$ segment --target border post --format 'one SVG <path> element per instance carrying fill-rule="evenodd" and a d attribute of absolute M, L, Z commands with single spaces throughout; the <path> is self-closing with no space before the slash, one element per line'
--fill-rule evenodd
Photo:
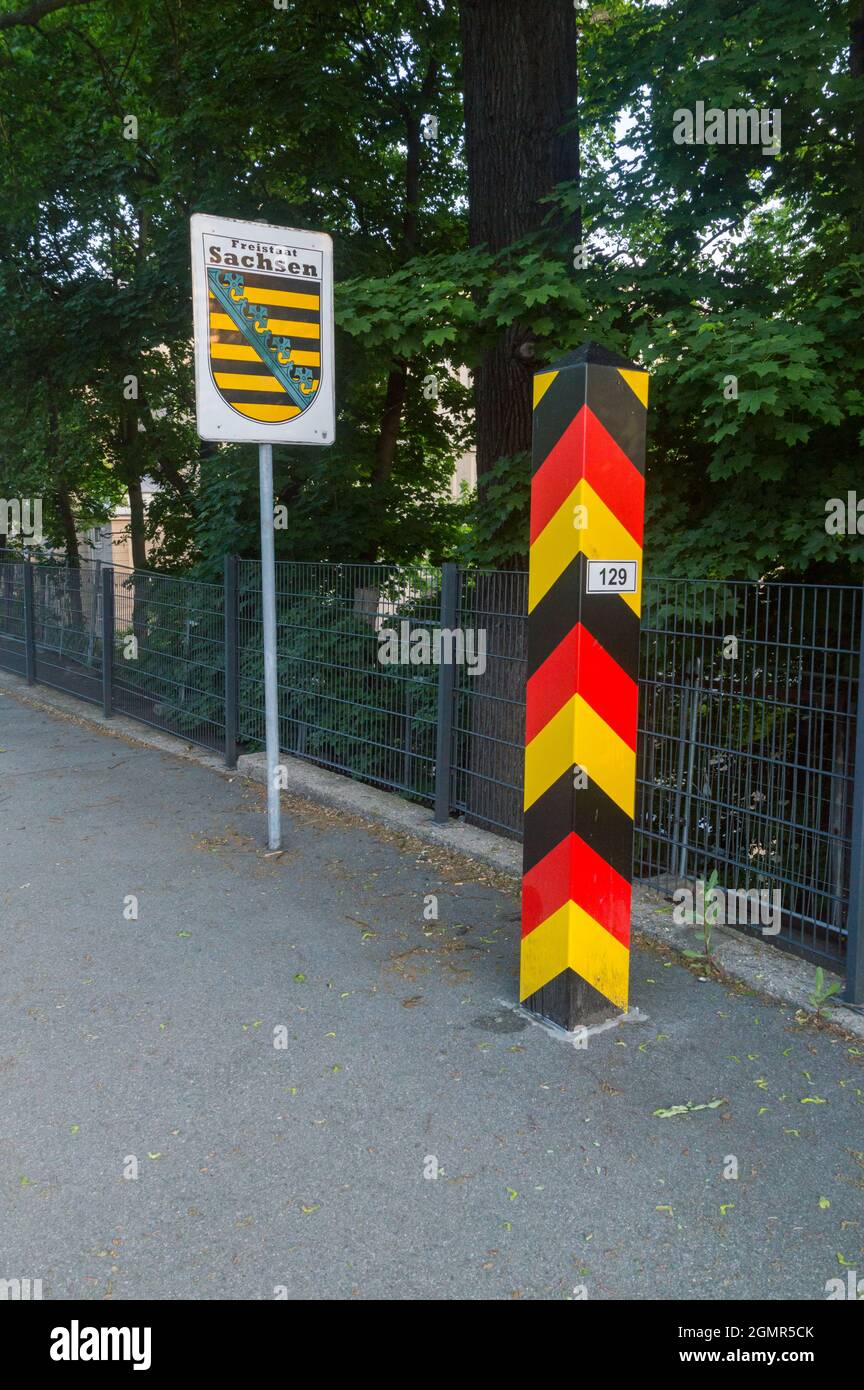
<path fill-rule="evenodd" d="M 531 505 L 520 1000 L 529 1011 L 567 1030 L 608 1019 L 628 1008 L 630 922 L 642 568 L 647 373 L 628 360 L 591 342 L 535 373 Z"/>

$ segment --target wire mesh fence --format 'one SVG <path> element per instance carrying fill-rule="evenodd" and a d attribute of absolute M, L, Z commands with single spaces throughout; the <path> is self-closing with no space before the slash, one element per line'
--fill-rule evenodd
<path fill-rule="evenodd" d="M 0 550 L 0 665 L 19 674 L 25 673 L 26 667 L 25 636 L 25 598 L 24 593 L 25 565 L 9 552 Z"/>
<path fill-rule="evenodd" d="M 113 614 L 113 666 L 112 693 L 114 708 L 150 725 L 176 734 L 207 748 L 222 749 L 225 737 L 224 595 L 222 586 L 114 567 L 111 586 Z"/>
<path fill-rule="evenodd" d="M 816 960 L 839 961 L 847 941 L 851 896 L 856 896 L 852 820 L 855 783 L 864 777 L 855 749 L 861 666 L 862 589 L 854 587 L 647 579 L 643 595 L 634 877 L 668 891 L 712 876 L 731 893 L 778 892 L 782 903 L 780 942 Z M 527 621 L 527 574 L 451 567 L 279 563 L 277 569 L 279 742 L 284 752 L 391 790 L 516 839 L 521 835 Z M 87 698 L 211 749 L 261 746 L 264 734 L 260 575 L 257 561 L 227 561 L 228 587 L 85 561 L 77 568 L 0 551 L 0 666 Z"/>
<path fill-rule="evenodd" d="M 781 908 L 781 938 L 816 960 L 841 954 L 849 903 L 856 716 L 861 665 L 861 589 L 855 587 L 656 580 L 648 583 L 641 641 L 639 763 L 634 873 L 666 887 L 708 880 L 714 870 L 724 890 L 777 895 Z"/>
<path fill-rule="evenodd" d="M 281 749 L 324 766 L 429 802 L 434 794 L 437 671 L 431 657 L 431 632 L 438 618 L 440 572 L 432 569 L 350 564 L 280 564 L 276 565 L 279 724 Z M 264 741 L 263 659 L 259 563 L 240 560 L 238 568 L 239 738 L 247 743 Z M 407 632 L 428 635 L 429 649 L 420 636 L 402 649 Z"/>
<path fill-rule="evenodd" d="M 527 642 L 527 573 L 522 571 L 462 570 L 460 574 L 458 622 L 463 630 L 479 634 L 474 647 L 483 646 L 486 658 L 472 669 L 466 662 L 457 668 L 454 719 L 454 743 L 451 798 L 452 806 L 473 822 L 510 836 L 521 836 Z"/>
<path fill-rule="evenodd" d="M 99 700 L 101 691 L 101 653 L 99 621 L 99 590 L 97 569 L 91 564 L 74 567 L 52 563 L 42 563 L 31 566 L 34 607 L 35 678 L 38 682 L 88 699 Z"/>

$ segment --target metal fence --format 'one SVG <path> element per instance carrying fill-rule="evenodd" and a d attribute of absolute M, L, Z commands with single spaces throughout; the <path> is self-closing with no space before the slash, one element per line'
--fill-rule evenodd
<path fill-rule="evenodd" d="M 665 889 L 707 881 L 715 870 L 724 889 L 779 891 L 782 908 L 780 936 L 774 940 L 814 960 L 838 966 L 862 931 L 861 859 L 864 838 L 864 721 L 857 719 L 862 673 L 862 589 L 851 587 L 646 578 L 641 645 L 634 877 Z M 528 575 L 445 567 L 321 564 L 277 564 L 280 747 L 288 753 L 433 805 L 438 819 L 453 814 L 517 839 L 521 830 Z M 0 665 L 224 753 L 231 766 L 239 747 L 256 747 L 264 740 L 260 576 L 258 562 L 227 559 L 223 585 L 82 562 L 78 568 L 0 553 Z M 848 967 L 864 991 L 861 953 L 851 948 Z M 446 661 L 452 633 L 464 640 L 458 663 Z"/>

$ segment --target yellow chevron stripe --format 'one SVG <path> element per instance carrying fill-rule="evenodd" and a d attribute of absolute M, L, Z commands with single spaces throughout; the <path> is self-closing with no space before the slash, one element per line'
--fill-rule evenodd
<path fill-rule="evenodd" d="M 253 419 L 276 423 L 288 420 L 301 413 L 300 408 L 296 406 L 240 403 L 232 402 L 231 404 L 233 409 Z"/>
<path fill-rule="evenodd" d="M 609 602 L 624 601 L 638 616 L 641 610 L 641 547 L 586 481 L 582 478 L 530 547 L 528 612 L 532 611 L 580 551 L 589 559 L 606 560 L 637 560 L 637 592 L 632 594 L 609 595 Z M 573 527 L 575 506 L 586 508 L 587 525 L 580 530 Z"/>
<path fill-rule="evenodd" d="M 531 741 L 525 749 L 524 810 L 530 808 L 547 789 L 570 768 L 577 765 L 585 771 L 590 782 L 596 785 L 632 819 L 635 811 L 635 753 L 577 693 L 571 698 Z"/>
<path fill-rule="evenodd" d="M 210 357 L 215 357 L 245 362 L 254 362 L 259 363 L 263 360 L 259 353 L 250 346 L 227 343 L 223 344 L 211 339 L 210 346 Z M 292 351 L 289 356 L 297 365 L 320 366 L 320 353 L 308 351 Z"/>
<path fill-rule="evenodd" d="M 320 325 L 311 323 L 304 323 L 288 320 L 268 318 L 267 328 L 274 333 L 308 339 L 320 339 Z M 227 329 L 238 331 L 233 321 L 226 313 L 211 311 L 210 316 L 210 323 L 211 329 Z"/>
<path fill-rule="evenodd" d="M 306 294 L 247 286 L 245 296 L 249 302 L 319 311 L 320 305 L 319 296 Z M 209 297 L 211 301 L 216 302 L 211 290 Z"/>
<path fill-rule="evenodd" d="M 628 1005 L 629 951 L 577 904 L 569 901 L 522 939 L 520 966 L 520 1000 L 524 1000 L 569 967 L 618 1007 L 625 1010 Z"/>
<path fill-rule="evenodd" d="M 558 372 L 549 372 L 545 373 L 538 373 L 533 378 L 533 408 L 535 409 L 545 393 L 556 379 Z"/>
<path fill-rule="evenodd" d="M 634 371 L 618 368 L 619 374 L 636 395 L 647 410 L 649 385 L 649 374 L 644 371 Z"/>

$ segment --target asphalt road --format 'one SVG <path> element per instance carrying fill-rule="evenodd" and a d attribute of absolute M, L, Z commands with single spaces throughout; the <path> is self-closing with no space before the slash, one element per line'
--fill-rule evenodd
<path fill-rule="evenodd" d="M 579 1051 L 514 1012 L 519 901 L 475 870 L 323 810 L 294 805 L 286 815 L 286 854 L 265 858 L 260 790 L 185 761 L 109 737 L 0 697 L 0 1278 L 42 1278 L 45 1298 L 312 1298 L 574 1298 L 729 1298 L 824 1300 L 827 1281 L 864 1264 L 864 1047 L 795 1020 L 791 1011 L 696 977 L 659 954 L 634 953 L 632 995 L 645 1018 L 596 1035 Z M 655 1112 L 720 1100 L 720 1105 L 668 1116 Z M 423 917 L 426 895 L 438 896 L 438 921 Z"/>

